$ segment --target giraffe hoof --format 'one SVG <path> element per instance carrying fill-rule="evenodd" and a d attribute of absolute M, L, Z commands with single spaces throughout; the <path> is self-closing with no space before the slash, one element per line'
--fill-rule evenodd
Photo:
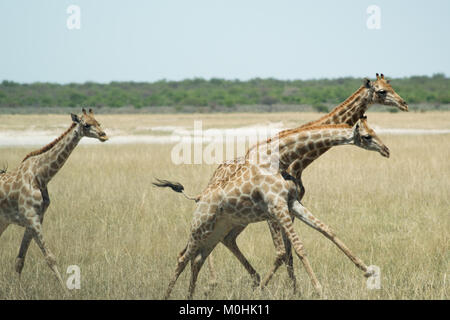
<path fill-rule="evenodd" d="M 315 293 L 318 297 L 322 299 L 325 298 L 325 295 L 324 295 L 322 286 L 319 284 L 318 284 L 314 286 L 315 292 Z"/>
<path fill-rule="evenodd" d="M 261 284 L 261 280 L 259 274 L 255 274 L 253 278 L 252 289 L 255 290 L 259 288 L 260 288 Z"/>
<path fill-rule="evenodd" d="M 369 265 L 371 266 L 368 266 L 365 274 L 364 275 L 366 278 L 375 277 L 379 276 L 380 272 L 380 268 L 379 267 L 374 265 Z"/>
<path fill-rule="evenodd" d="M 215 281 L 210 281 L 205 292 L 204 293 L 205 297 L 209 297 L 215 290 L 218 284 L 217 281 L 213 280 Z"/>
<path fill-rule="evenodd" d="M 365 273 L 364 276 L 364 277 L 368 278 L 372 276 L 373 274 L 374 273 L 369 271 Z"/>
<path fill-rule="evenodd" d="M 24 266 L 24 259 L 22 258 L 16 258 L 15 267 L 15 271 L 19 274 L 19 278 L 20 276 Z"/>
<path fill-rule="evenodd" d="M 292 291 L 293 289 L 293 295 L 295 295 L 300 294 L 298 291 L 296 286 L 293 286 Z"/>
<path fill-rule="evenodd" d="M 366 271 L 364 275 L 364 277 L 369 278 L 375 275 L 375 273 L 376 273 L 374 269 L 369 266 Z"/>

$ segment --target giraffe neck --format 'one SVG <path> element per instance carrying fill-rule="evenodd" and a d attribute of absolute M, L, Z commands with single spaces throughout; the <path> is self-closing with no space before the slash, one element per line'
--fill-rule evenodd
<path fill-rule="evenodd" d="M 298 176 L 307 164 L 314 160 L 326 150 L 334 146 L 341 145 L 352 144 L 354 135 L 353 129 L 349 126 L 345 124 L 335 125 L 316 126 L 305 129 L 299 128 L 283 133 L 276 138 L 249 151 L 247 156 L 250 161 L 255 161 L 263 167 L 273 165 L 276 158 L 278 165 L 278 171 L 286 171 L 293 163 L 297 164 L 288 172 L 292 175 Z"/>
<path fill-rule="evenodd" d="M 333 124 L 347 124 L 352 127 L 364 114 L 373 102 L 373 88 L 367 88 L 364 86 L 362 86 L 342 103 L 336 107 L 329 113 L 321 118 L 315 121 L 306 124 L 301 127 L 306 127 L 318 125 Z"/>
<path fill-rule="evenodd" d="M 373 102 L 372 100 L 373 94 L 373 88 L 367 88 L 363 85 L 341 104 L 334 108 L 331 112 L 317 120 L 301 126 L 300 128 L 304 128 L 321 125 L 346 124 L 353 127 L 356 123 L 364 114 Z M 324 153 L 329 150 L 329 147 L 318 148 L 315 152 L 309 152 L 293 163 L 291 167 L 287 169 L 288 173 L 301 180 L 301 173 L 307 166 Z"/>
<path fill-rule="evenodd" d="M 48 150 L 41 154 L 31 157 L 30 159 L 34 164 L 32 169 L 41 185 L 44 186 L 50 181 L 63 166 L 73 150 L 78 144 L 82 137 L 79 129 L 79 125 L 73 125 L 61 136 L 55 140 L 57 142 Z"/>

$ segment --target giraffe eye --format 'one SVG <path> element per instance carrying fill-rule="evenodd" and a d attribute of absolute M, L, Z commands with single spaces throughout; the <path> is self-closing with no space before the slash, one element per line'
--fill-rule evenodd
<path fill-rule="evenodd" d="M 377 93 L 381 95 L 385 95 L 386 94 L 386 90 L 379 90 Z"/>
<path fill-rule="evenodd" d="M 88 129 L 92 126 L 89 124 L 85 124 L 82 126 L 86 129 Z"/>
<path fill-rule="evenodd" d="M 372 136 L 368 135 L 364 135 L 366 136 L 362 136 L 363 139 L 367 141 L 370 141 L 372 138 Z"/>

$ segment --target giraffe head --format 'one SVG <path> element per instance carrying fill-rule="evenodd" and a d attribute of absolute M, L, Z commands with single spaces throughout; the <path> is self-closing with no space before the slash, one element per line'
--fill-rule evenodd
<path fill-rule="evenodd" d="M 373 103 L 376 103 L 384 105 L 393 106 L 398 108 L 403 111 L 408 111 L 408 106 L 406 102 L 396 93 L 390 84 L 390 81 L 385 79 L 383 74 L 376 73 L 377 80 L 373 81 L 373 82 L 368 79 L 365 79 L 365 86 L 373 90 L 373 94 L 372 99 Z"/>
<path fill-rule="evenodd" d="M 82 111 L 82 115 L 80 116 L 71 113 L 72 121 L 78 125 L 80 134 L 87 137 L 96 138 L 102 142 L 108 141 L 108 137 L 101 127 L 100 123 L 94 118 L 94 114 L 91 108 L 88 113 L 83 107 Z"/>
<path fill-rule="evenodd" d="M 383 157 L 389 158 L 390 152 L 388 148 L 381 140 L 376 134 L 373 129 L 370 128 L 367 123 L 367 117 L 363 116 L 356 124 L 353 129 L 354 134 L 353 135 L 353 143 L 358 146 L 365 149 L 379 152 Z"/>

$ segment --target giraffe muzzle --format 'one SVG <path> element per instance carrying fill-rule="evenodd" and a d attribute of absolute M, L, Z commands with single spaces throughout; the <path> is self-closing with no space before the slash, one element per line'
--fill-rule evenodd
<path fill-rule="evenodd" d="M 383 146 L 380 152 L 383 157 L 389 158 L 390 154 L 390 151 L 388 147 L 384 146 Z"/>
<path fill-rule="evenodd" d="M 402 100 L 399 105 L 400 106 L 398 106 L 400 110 L 408 112 L 409 111 L 408 106 L 408 104 L 403 100 Z"/>
<path fill-rule="evenodd" d="M 106 134 L 101 135 L 99 136 L 99 140 L 102 142 L 105 142 L 110 139 L 109 138 Z"/>

